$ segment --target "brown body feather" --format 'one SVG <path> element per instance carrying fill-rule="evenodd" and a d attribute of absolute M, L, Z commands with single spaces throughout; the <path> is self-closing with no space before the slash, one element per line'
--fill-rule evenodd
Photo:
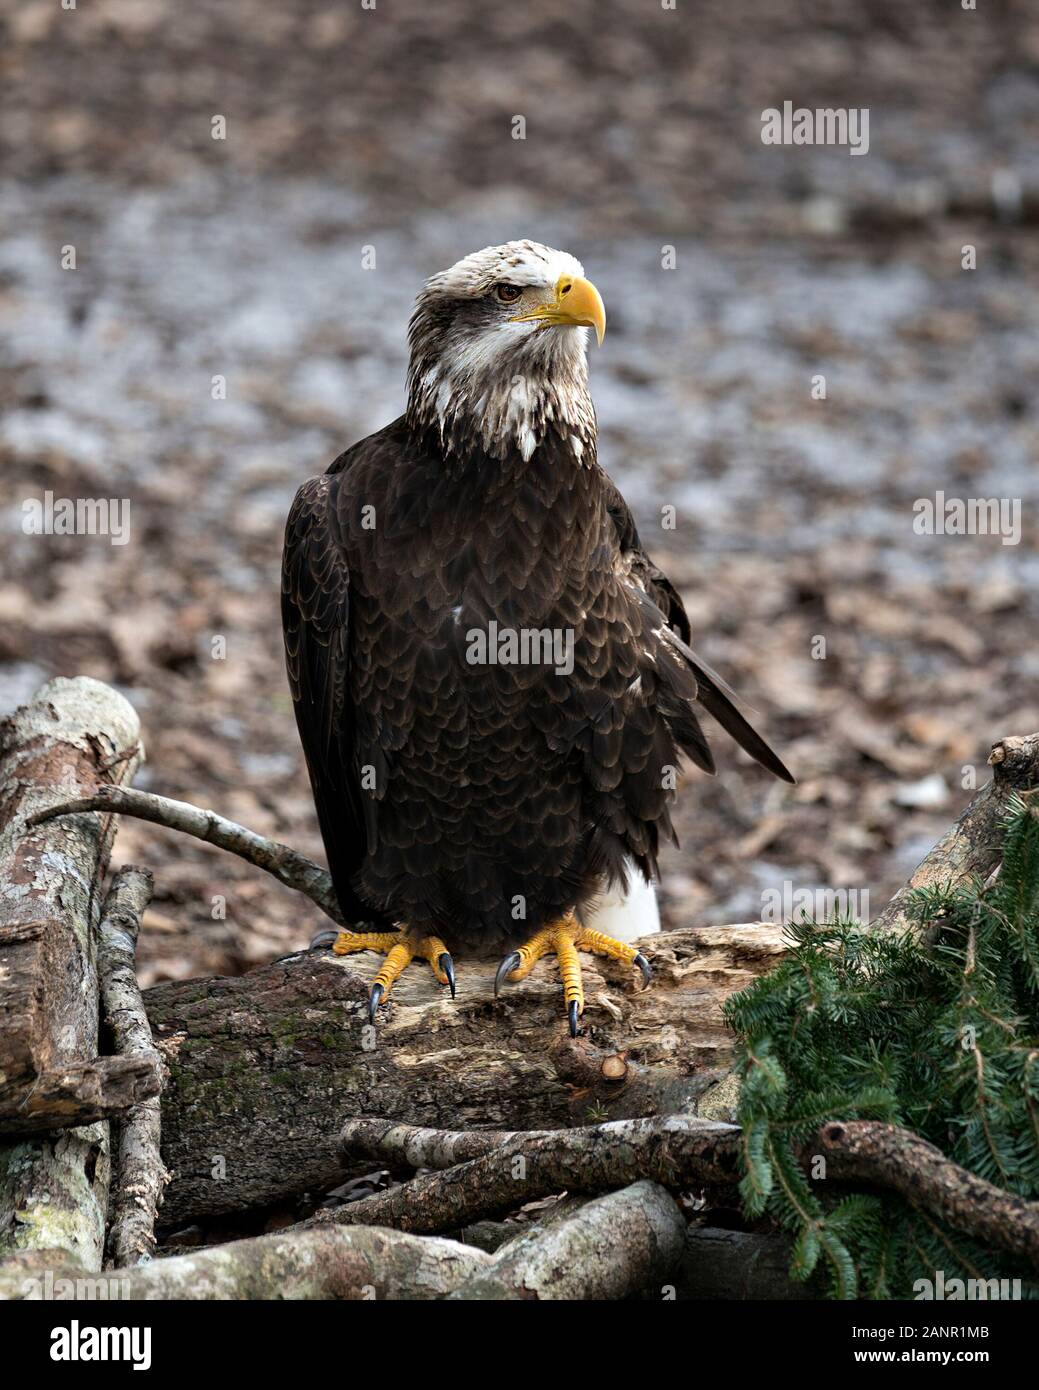
<path fill-rule="evenodd" d="M 490 458 L 479 444 L 444 456 L 436 431 L 404 417 L 341 455 L 328 472 L 301 487 L 288 520 L 283 571 L 283 614 L 289 678 L 331 872 L 348 921 L 401 922 L 437 932 L 451 946 L 500 950 L 601 891 L 605 880 L 623 877 L 626 860 L 651 875 L 661 836 L 671 837 L 669 774 L 682 752 L 710 772 L 714 765 L 694 708 L 697 698 L 765 767 L 791 781 L 781 762 L 730 703 L 724 688 L 688 649 L 689 625 L 677 591 L 643 552 L 627 506 L 595 459 L 594 436 L 580 444 L 550 425 L 529 460 L 510 447 Z M 501 628 L 556 630 L 573 636 L 573 669 L 566 675 L 545 664 L 470 664 L 468 636 L 493 622 Z"/>

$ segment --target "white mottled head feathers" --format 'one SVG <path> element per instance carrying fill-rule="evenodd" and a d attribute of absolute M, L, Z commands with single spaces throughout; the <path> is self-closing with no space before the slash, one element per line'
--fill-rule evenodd
<path fill-rule="evenodd" d="M 420 301 L 428 295 L 477 296 L 485 294 L 499 281 L 525 287 L 535 287 L 551 290 L 563 274 L 584 277 L 584 268 L 572 255 L 529 240 L 521 240 L 490 247 L 471 253 L 449 268 L 430 277 L 420 297 Z"/>
<path fill-rule="evenodd" d="M 474 252 L 428 280 L 418 296 L 409 331 L 411 354 L 408 381 L 408 417 L 417 427 L 437 429 L 445 452 L 459 452 L 476 447 L 498 459 L 514 448 L 527 460 L 550 432 L 570 445 L 578 459 L 594 454 L 595 418 L 587 388 L 586 327 L 515 320 L 518 312 L 552 298 L 562 277 L 583 277 L 583 266 L 571 255 L 525 239 Z"/>

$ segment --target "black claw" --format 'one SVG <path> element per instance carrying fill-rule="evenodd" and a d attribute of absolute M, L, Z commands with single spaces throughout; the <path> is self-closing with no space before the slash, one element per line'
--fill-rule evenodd
<path fill-rule="evenodd" d="M 648 986 L 652 979 L 652 969 L 649 962 L 645 956 L 640 952 L 635 957 L 633 964 L 638 966 L 642 974 L 643 978 L 644 984 Z"/>
<path fill-rule="evenodd" d="M 322 949 L 332 944 L 337 938 L 339 934 L 338 930 L 326 929 L 317 933 L 311 940 L 308 949 L 310 951 L 314 951 Z"/>
<path fill-rule="evenodd" d="M 445 952 L 439 956 L 438 963 L 440 967 L 447 976 L 448 982 L 451 992 L 452 999 L 454 999 L 456 994 L 455 975 L 452 958 L 449 953 Z"/>
<path fill-rule="evenodd" d="M 384 990 L 382 984 L 376 983 L 371 988 L 369 996 L 368 1018 L 370 1024 L 374 1024 L 378 1007 L 383 997 Z"/>
<path fill-rule="evenodd" d="M 572 1038 L 578 1037 L 578 1000 L 571 1000 L 567 1006 L 568 1012 L 569 1031 Z"/>
<path fill-rule="evenodd" d="M 499 995 L 500 988 L 506 979 L 521 963 L 521 958 L 518 952 L 514 951 L 505 956 L 498 967 L 495 978 L 494 989 L 495 998 Z"/>

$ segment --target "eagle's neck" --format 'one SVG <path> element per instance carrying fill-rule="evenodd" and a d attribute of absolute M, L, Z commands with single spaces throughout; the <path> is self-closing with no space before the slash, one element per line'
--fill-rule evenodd
<path fill-rule="evenodd" d="M 546 443 L 563 444 L 577 462 L 594 462 L 596 431 L 595 413 L 589 392 L 583 339 L 565 341 L 584 329 L 546 335 L 544 344 L 526 359 L 482 364 L 479 371 L 465 357 L 413 359 L 409 370 L 407 418 L 412 429 L 424 435 L 434 434 L 445 457 L 461 460 L 477 456 L 503 460 L 517 454 L 526 462 Z"/>

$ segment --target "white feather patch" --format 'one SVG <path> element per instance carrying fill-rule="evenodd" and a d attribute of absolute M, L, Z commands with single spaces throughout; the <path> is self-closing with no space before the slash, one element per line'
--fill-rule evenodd
<path fill-rule="evenodd" d="M 660 931 L 661 927 L 655 889 L 632 864 L 627 893 L 612 888 L 596 900 L 591 907 L 582 912 L 583 925 L 624 942 L 632 942 L 644 936 Z"/>

